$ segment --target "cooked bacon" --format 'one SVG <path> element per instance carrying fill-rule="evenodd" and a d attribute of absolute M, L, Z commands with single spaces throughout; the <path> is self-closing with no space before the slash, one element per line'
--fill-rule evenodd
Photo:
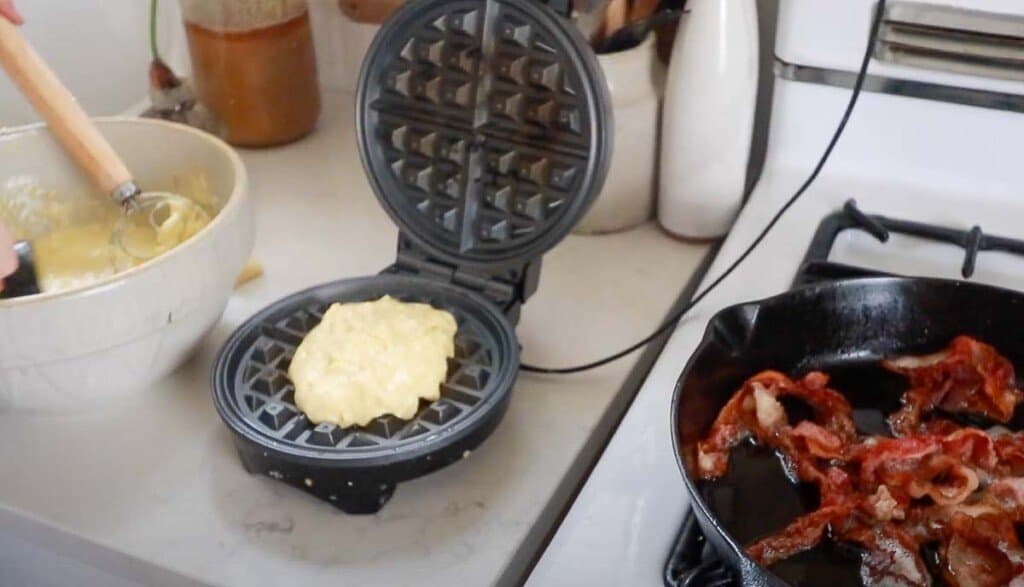
<path fill-rule="evenodd" d="M 797 471 L 804 468 L 809 477 L 817 477 L 818 469 L 797 453 L 789 439 L 792 430 L 784 409 L 778 399 L 784 397 L 795 397 L 805 402 L 814 411 L 816 423 L 842 443 L 852 442 L 857 437 L 852 418 L 852 408 L 842 394 L 827 387 L 828 376 L 815 372 L 795 381 L 777 371 L 764 371 L 747 380 L 719 413 L 708 437 L 697 445 L 697 465 L 699 476 L 705 480 L 716 479 L 727 472 L 729 451 L 751 435 L 765 445 L 782 451 L 790 460 Z"/>
<path fill-rule="evenodd" d="M 752 428 L 756 426 L 756 419 L 752 413 L 756 408 L 751 396 L 754 386 L 773 387 L 783 385 L 791 380 L 778 372 L 763 372 L 747 381 L 730 399 L 720 411 L 707 438 L 697 444 L 697 465 L 699 476 L 706 480 L 714 479 L 724 475 L 728 467 L 729 453 L 731 449 L 753 434 Z"/>
<path fill-rule="evenodd" d="M 753 560 L 767 566 L 816 546 L 823 538 L 858 544 L 864 551 L 860 573 L 866 586 L 929 586 L 933 582 L 921 557 L 921 545 L 938 544 L 944 581 L 954 586 L 975 587 L 1002 585 L 1024 587 L 1024 550 L 1017 536 L 1015 524 L 1024 524 L 1024 436 L 996 426 L 988 431 L 962 427 L 943 415 L 968 414 L 1008 423 L 1024 395 L 1016 386 L 1014 367 L 990 346 L 967 337 L 957 337 L 940 353 L 919 357 L 902 357 L 884 362 L 884 367 L 909 379 L 900 410 L 890 416 L 889 423 L 895 438 L 858 436 L 854 426 L 851 406 L 840 393 L 828 387 L 828 376 L 817 371 L 795 381 L 776 371 L 765 371 L 746 381 L 720 412 L 708 437 L 698 444 L 698 473 L 702 479 L 713 480 L 727 472 L 730 450 L 747 437 L 778 452 L 793 478 L 818 485 L 821 507 L 791 522 L 784 530 L 756 541 L 746 549 Z M 813 409 L 813 419 L 792 423 L 780 398 L 796 397 Z"/>
<path fill-rule="evenodd" d="M 797 451 L 805 452 L 817 458 L 838 460 L 845 459 L 845 444 L 843 440 L 823 427 L 810 421 L 802 421 L 789 432 L 789 437 Z"/>
<path fill-rule="evenodd" d="M 993 482 L 986 488 L 985 493 L 994 509 L 1008 515 L 1015 522 L 1024 523 L 1024 478 L 1016 477 L 1003 478 Z"/>
<path fill-rule="evenodd" d="M 976 491 L 980 484 L 978 476 L 972 469 L 945 455 L 933 455 L 925 458 L 913 476 L 897 480 L 903 482 L 903 488 L 911 498 L 917 499 L 927 496 L 935 503 L 941 506 L 950 506 L 962 503 Z"/>
<path fill-rule="evenodd" d="M 865 502 L 865 511 L 875 519 L 879 521 L 886 522 L 896 519 L 901 520 L 905 518 L 905 508 L 893 496 L 886 485 L 880 485 L 874 494 L 868 497 Z"/>
<path fill-rule="evenodd" d="M 860 463 L 858 477 L 861 487 L 868 492 L 880 486 L 886 487 L 888 494 L 901 502 L 928 496 L 938 505 L 953 505 L 961 503 L 978 489 L 980 480 L 976 471 L 964 463 L 974 464 L 974 460 L 987 461 L 988 456 L 981 447 L 986 445 L 971 435 L 955 434 L 949 437 L 925 436 L 915 436 L 898 439 L 883 439 L 870 444 L 864 443 L 854 448 L 854 459 Z"/>
<path fill-rule="evenodd" d="M 902 473 L 911 474 L 915 471 L 923 458 L 940 450 L 939 438 L 932 436 L 915 436 L 901 439 L 878 439 L 875 443 L 858 445 L 854 450 L 856 460 L 860 461 L 859 476 L 865 484 L 876 485 L 882 482 L 881 474 L 890 479 Z"/>
<path fill-rule="evenodd" d="M 947 349 L 932 354 L 919 356 L 907 356 L 899 357 L 882 361 L 883 366 L 893 371 L 900 373 L 912 372 L 929 367 L 933 367 L 945 361 L 950 356 L 950 351 Z"/>
<path fill-rule="evenodd" d="M 788 423 L 784 408 L 774 395 L 770 392 L 762 385 L 756 382 L 752 385 L 755 408 L 755 413 L 759 427 L 767 431 L 777 431 Z"/>
<path fill-rule="evenodd" d="M 918 425 L 918 431 L 922 434 L 928 434 L 940 436 L 947 436 L 956 432 L 962 430 L 961 426 L 950 420 L 937 417 L 933 418 Z"/>
<path fill-rule="evenodd" d="M 822 503 L 820 508 L 793 521 L 783 531 L 761 539 L 747 548 L 748 555 L 758 563 L 767 566 L 814 547 L 822 540 L 826 529 L 829 525 L 846 519 L 856 506 L 856 499 L 849 476 L 839 468 L 831 467 L 824 473 L 821 486 L 822 496 Z"/>
<path fill-rule="evenodd" d="M 982 430 L 970 428 L 964 428 L 943 436 L 942 443 L 942 449 L 945 454 L 956 458 L 965 464 L 986 471 L 993 470 L 999 462 L 999 456 L 996 451 L 995 444 L 992 438 Z"/>
<path fill-rule="evenodd" d="M 953 516 L 949 522 L 950 539 L 943 547 L 943 557 L 946 562 L 944 572 L 947 582 L 956 587 L 997 587 L 1009 584 L 1014 578 L 1024 576 L 1024 552 L 1019 541 L 1012 521 L 998 514 L 989 514 L 973 517 L 958 513 Z"/>
<path fill-rule="evenodd" d="M 998 458 L 999 465 L 1004 474 L 1016 476 L 1024 476 L 1024 434 L 1004 434 L 997 436 L 994 440 L 994 448 Z"/>
<path fill-rule="evenodd" d="M 992 347 L 967 336 L 961 336 L 954 339 L 944 351 L 923 357 L 904 357 L 883 361 L 883 366 L 908 378 L 911 388 L 903 397 L 903 407 L 890 417 L 890 426 L 898 436 L 919 432 L 924 414 L 936 409 L 951 413 L 968 413 L 982 416 L 1005 423 L 1011 418 L 1016 407 L 1024 397 L 1016 387 L 1014 367 Z"/>
<path fill-rule="evenodd" d="M 751 559 L 764 566 L 769 566 L 812 548 L 820 543 L 829 525 L 846 518 L 852 509 L 848 504 L 829 507 L 824 507 L 796 519 L 780 532 L 759 540 L 751 545 L 746 550 Z"/>
<path fill-rule="evenodd" d="M 870 587 L 896 586 L 903 587 L 927 587 L 931 585 L 930 575 L 919 553 L 919 544 L 891 523 L 877 526 L 859 525 L 838 537 L 842 540 L 856 543 L 864 548 L 865 554 L 861 564 L 861 577 L 865 586 Z"/>
<path fill-rule="evenodd" d="M 979 515 L 993 511 L 990 506 L 986 505 L 964 503 L 954 506 L 911 507 L 907 512 L 904 520 L 900 525 L 901 530 L 907 535 L 911 537 L 919 544 L 939 542 L 946 539 L 948 521 L 954 514 L 964 511 L 972 511 L 974 515 Z"/>
<path fill-rule="evenodd" d="M 901 398 L 902 407 L 888 417 L 889 426 L 895 436 L 900 437 L 920 433 L 926 433 L 930 430 L 929 423 L 922 423 L 923 415 L 937 408 L 942 396 L 927 387 L 909 389 Z"/>

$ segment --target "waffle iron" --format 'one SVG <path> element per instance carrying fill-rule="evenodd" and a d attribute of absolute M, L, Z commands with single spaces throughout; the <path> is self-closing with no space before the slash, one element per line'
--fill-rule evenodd
<path fill-rule="evenodd" d="M 431 472 L 464 458 L 491 434 L 506 411 L 519 367 L 519 348 L 514 329 L 522 305 L 537 288 L 542 254 L 557 244 L 583 215 L 601 190 L 611 153 L 611 117 L 606 83 L 590 47 L 567 18 L 567 1 L 552 6 L 533 0 L 414 0 L 395 13 L 379 32 L 364 61 L 357 96 L 357 133 L 362 161 L 380 203 L 400 229 L 396 262 L 377 276 L 342 280 L 296 293 L 259 312 L 234 332 L 219 354 L 212 376 L 216 409 L 233 434 L 244 468 L 251 473 L 268 475 L 352 513 L 376 513 L 392 496 L 396 484 Z M 386 295 L 451 311 L 457 321 L 456 348 L 439 401 L 426 402 L 411 421 L 385 415 L 364 427 L 340 428 L 330 424 L 313 425 L 297 408 L 287 371 L 295 349 L 332 303 L 374 300 Z"/>

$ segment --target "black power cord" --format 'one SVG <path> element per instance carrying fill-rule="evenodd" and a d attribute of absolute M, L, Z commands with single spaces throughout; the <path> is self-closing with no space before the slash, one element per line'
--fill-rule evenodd
<path fill-rule="evenodd" d="M 885 10 L 886 0 L 878 0 L 868 42 L 847 107 L 831 139 L 814 169 L 802 185 L 776 213 L 755 239 L 731 265 L 703 291 L 697 295 L 686 305 L 666 320 L 664 324 L 640 341 L 620 351 L 601 359 L 578 366 L 562 368 L 548 368 L 525 364 L 521 366 L 522 371 L 546 374 L 570 374 L 591 370 L 613 362 L 643 347 L 673 327 L 694 307 L 713 291 L 741 265 L 762 242 L 789 209 L 799 200 L 818 177 L 831 156 L 849 121 L 860 96 Z"/>

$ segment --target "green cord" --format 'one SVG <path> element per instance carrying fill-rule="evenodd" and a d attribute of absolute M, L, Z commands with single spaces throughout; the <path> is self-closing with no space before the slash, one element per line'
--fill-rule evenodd
<path fill-rule="evenodd" d="M 160 59 L 159 51 L 157 41 L 157 22 L 158 0 L 151 0 L 150 21 L 150 47 L 153 61 L 159 61 Z"/>

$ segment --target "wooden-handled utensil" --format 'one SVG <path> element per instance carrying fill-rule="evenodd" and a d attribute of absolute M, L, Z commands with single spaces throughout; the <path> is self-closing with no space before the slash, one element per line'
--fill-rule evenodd
<path fill-rule="evenodd" d="M 129 215 L 147 214 L 155 229 L 160 223 L 156 216 L 157 211 L 173 206 L 190 214 L 207 215 L 206 211 L 190 200 L 179 195 L 160 192 L 142 192 L 123 161 L 49 66 L 27 41 L 16 26 L 0 17 L 0 65 L 46 122 L 50 130 L 71 157 L 86 173 L 96 186 L 123 208 L 125 215 L 113 234 L 114 239 L 125 252 L 139 258 L 147 258 L 155 253 L 139 251 L 127 245 L 123 238 Z"/>
<path fill-rule="evenodd" d="M 606 7 L 605 14 L 604 38 L 609 37 L 626 25 L 629 15 L 629 5 L 627 0 L 611 0 Z"/>
<path fill-rule="evenodd" d="M 632 0 L 632 4 L 630 8 L 629 21 L 634 22 L 646 19 L 652 16 L 657 10 L 662 0 Z"/>
<path fill-rule="evenodd" d="M 10 78 L 48 124 L 50 130 L 74 159 L 104 193 L 113 194 L 123 185 L 132 182 L 132 176 L 120 158 L 93 124 L 70 92 L 60 81 L 41 57 L 25 39 L 17 27 L 4 19 L 0 19 L 0 62 Z"/>
<path fill-rule="evenodd" d="M 594 46 L 598 53 L 610 53 L 625 50 L 637 46 L 643 42 L 652 31 L 664 25 L 674 22 L 679 19 L 682 14 L 681 10 L 666 9 L 656 12 L 645 18 L 631 22 Z"/>

